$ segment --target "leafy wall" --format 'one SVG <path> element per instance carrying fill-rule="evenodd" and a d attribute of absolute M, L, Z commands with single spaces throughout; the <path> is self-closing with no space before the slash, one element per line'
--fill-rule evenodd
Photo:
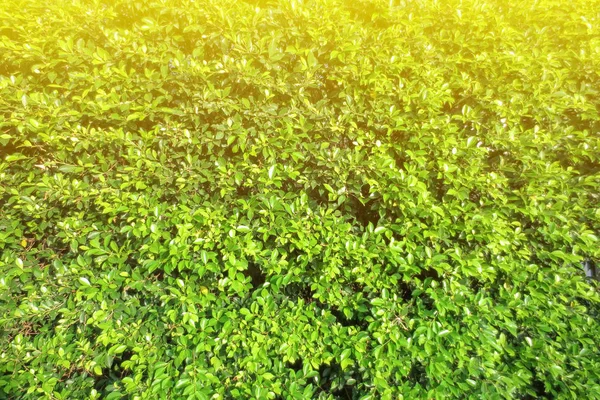
<path fill-rule="evenodd" d="M 581 262 L 599 263 L 600 193 L 600 2 L 589 0 L 314 1 L 310 0 L 252 1 L 4 0 L 0 12 L 0 397 L 24 399 L 258 398 L 265 399 L 600 398 L 599 286 L 585 277 Z"/>

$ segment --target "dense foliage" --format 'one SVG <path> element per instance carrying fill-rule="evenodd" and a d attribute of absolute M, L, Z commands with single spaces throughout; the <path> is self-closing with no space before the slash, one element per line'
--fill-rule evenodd
<path fill-rule="evenodd" d="M 3 0 L 0 13 L 0 397 L 20 399 L 275 398 L 431 399 L 460 398 L 600 398 L 600 299 L 597 283 L 585 277 L 582 262 L 600 262 L 600 2 L 589 0 L 452 0 L 448 1 L 306 0 L 253 1 L 189 0 Z"/>

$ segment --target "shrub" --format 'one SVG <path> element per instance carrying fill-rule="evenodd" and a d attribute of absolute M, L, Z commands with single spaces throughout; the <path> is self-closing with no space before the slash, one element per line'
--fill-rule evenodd
<path fill-rule="evenodd" d="M 90 0 L 45 2 L 5 0 L 0 7 L 0 316 L 0 396 L 19 399 L 276 398 L 364 399 L 419 398 L 600 398 L 599 285 L 585 278 L 582 262 L 599 263 L 600 212 L 600 20 L 597 1 L 400 0 L 162 1 Z"/>

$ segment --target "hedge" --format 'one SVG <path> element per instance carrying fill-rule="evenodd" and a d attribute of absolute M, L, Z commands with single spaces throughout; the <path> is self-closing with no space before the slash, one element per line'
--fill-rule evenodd
<path fill-rule="evenodd" d="M 598 283 L 586 277 L 582 265 L 600 265 L 600 2 L 592 0 L 406 0 L 262 0 L 258 1 L 176 0 L 3 0 L 0 13 L 0 398 L 19 399 L 365 399 L 532 398 L 600 399 L 600 295 Z"/>

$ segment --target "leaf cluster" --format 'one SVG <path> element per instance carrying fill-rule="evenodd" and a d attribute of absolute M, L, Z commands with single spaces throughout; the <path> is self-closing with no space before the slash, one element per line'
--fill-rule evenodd
<path fill-rule="evenodd" d="M 224 398 L 295 399 L 600 398 L 600 297 L 597 283 L 587 278 L 581 265 L 600 265 L 600 8 L 596 0 L 448 0 L 273 0 L 224 1 L 210 0 L 59 0 L 53 1 L 3 0 L 0 13 L 0 397 L 26 399 L 215 399 Z"/>

